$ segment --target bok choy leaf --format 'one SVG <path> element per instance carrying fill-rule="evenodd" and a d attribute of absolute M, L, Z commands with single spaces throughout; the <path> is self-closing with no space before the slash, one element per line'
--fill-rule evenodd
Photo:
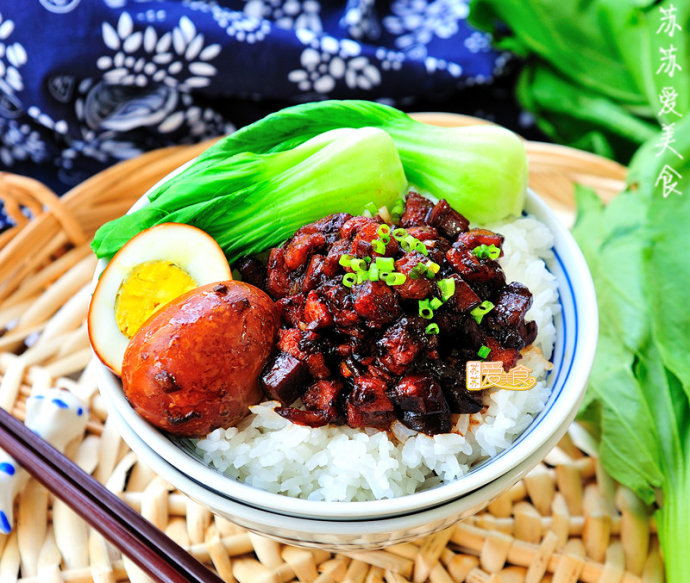
<path fill-rule="evenodd" d="M 690 286 L 690 263 L 687 258 L 690 247 L 690 206 L 686 198 L 690 193 L 690 117 L 679 122 L 675 151 L 659 153 L 655 139 L 647 143 L 635 155 L 629 171 L 629 188 L 605 207 L 591 190 L 581 188 L 578 192 L 578 219 L 573 231 L 589 264 L 596 287 L 600 317 L 600 334 L 597 352 L 586 395 L 579 416 L 600 440 L 599 457 L 606 471 L 656 509 L 655 514 L 668 583 L 684 583 L 690 570 L 690 555 L 686 552 L 690 534 L 690 350 L 690 312 L 686 295 Z M 675 190 L 664 193 L 659 176 L 670 168 Z"/>
<path fill-rule="evenodd" d="M 373 200 L 379 205 L 391 205 L 404 194 L 407 184 L 397 151 L 389 135 L 376 128 L 340 129 L 322 134 L 292 149 L 276 153 L 256 154 L 244 151 L 234 156 L 214 159 L 212 164 L 205 158 L 190 165 L 190 175 L 180 179 L 186 172 L 180 173 L 150 197 L 150 204 L 132 213 L 106 223 L 96 233 L 91 246 L 98 257 L 111 258 L 125 242 L 142 230 L 165 221 L 191 224 L 205 231 L 217 240 L 231 262 L 241 255 L 255 253 L 278 244 L 291 235 L 301 226 L 330 214 L 340 212 L 360 213 L 366 204 Z"/>
<path fill-rule="evenodd" d="M 473 221 L 485 223 L 500 220 L 511 215 L 519 215 L 523 207 L 527 178 L 527 160 L 524 145 L 515 134 L 503 128 L 487 125 L 464 127 L 440 127 L 419 122 L 395 108 L 368 101 L 353 100 L 343 101 L 333 100 L 303 104 L 283 109 L 229 135 L 200 156 L 197 162 L 185 172 L 161 187 L 151 198 L 155 198 L 167 190 L 178 188 L 178 183 L 203 174 L 211 167 L 244 152 L 264 153 L 288 150 L 324 132 L 337 128 L 377 127 L 386 131 L 393 139 L 410 184 L 439 198 L 446 198 L 451 205 Z"/>

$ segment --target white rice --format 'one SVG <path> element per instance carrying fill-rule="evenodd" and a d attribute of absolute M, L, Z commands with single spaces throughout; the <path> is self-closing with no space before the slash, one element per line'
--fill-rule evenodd
<path fill-rule="evenodd" d="M 537 351 L 532 351 L 521 360 L 539 381 L 533 389 L 526 391 L 492 390 L 486 393 L 484 411 L 471 415 L 461 415 L 454 428 L 456 432 L 431 437 L 415 433 L 396 421 L 393 428 L 396 439 L 381 431 L 337 426 L 310 428 L 291 423 L 272 411 L 277 402 L 268 402 L 252 407 L 252 413 L 236 427 L 216 430 L 196 442 L 196 451 L 204 462 L 233 478 L 268 491 L 311 500 L 354 501 L 388 498 L 410 494 L 460 477 L 477 463 L 506 449 L 544 407 L 549 395 L 544 379 L 548 364 Z M 487 226 L 505 236 L 504 255 L 500 262 L 508 281 L 520 281 L 533 292 L 533 303 L 525 319 L 537 321 L 538 335 L 535 345 L 549 359 L 555 339 L 554 316 L 560 309 L 556 280 L 544 264 L 552 255 L 553 238 L 549 230 L 533 217 L 523 217 L 506 224 Z"/>

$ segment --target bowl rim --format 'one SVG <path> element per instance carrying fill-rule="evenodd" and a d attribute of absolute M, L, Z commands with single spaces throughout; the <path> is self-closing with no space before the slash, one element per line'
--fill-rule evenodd
<path fill-rule="evenodd" d="M 574 303 L 582 312 L 575 311 L 576 333 L 581 335 L 570 358 L 568 376 L 559 395 L 552 402 L 547 415 L 540 416 L 527 427 L 506 450 L 475 467 L 472 471 L 458 479 L 420 492 L 394 498 L 356 502 L 312 501 L 264 491 L 231 478 L 206 465 L 137 414 L 125 397 L 119 379 L 99 359 L 99 390 L 113 398 L 108 400 L 120 413 L 125 423 L 166 461 L 196 482 L 210 488 L 225 497 L 254 507 L 287 515 L 321 519 L 350 520 L 373 516 L 382 517 L 406 514 L 425 508 L 432 508 L 474 491 L 499 478 L 516 467 L 524 460 L 532 456 L 567 419 L 572 420 L 583 397 L 594 357 L 598 330 L 598 317 L 594 286 L 585 260 L 574 238 L 544 201 L 528 187 L 525 209 L 545 224 L 554 237 L 554 253 L 558 248 L 567 259 L 569 269 L 563 271 L 569 280 Z M 191 161 L 163 178 L 138 200 L 128 212 L 132 212 L 146 203 L 150 192 L 186 167 Z M 106 260 L 99 260 L 93 280 L 93 286 L 106 264 Z M 492 463 L 499 456 L 501 463 Z"/>

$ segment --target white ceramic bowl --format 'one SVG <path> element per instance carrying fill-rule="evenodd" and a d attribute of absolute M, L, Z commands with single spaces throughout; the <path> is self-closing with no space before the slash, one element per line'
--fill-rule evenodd
<path fill-rule="evenodd" d="M 516 482 L 542 459 L 547 451 L 541 449 L 493 482 L 475 491 L 432 508 L 398 516 L 379 519 L 341 520 L 329 520 L 297 517 L 260 509 L 234 500 L 196 481 L 166 461 L 153 449 L 127 424 L 115 403 L 110 400 L 110 393 L 104 392 L 104 398 L 118 429 L 125 440 L 137 454 L 140 460 L 187 495 L 213 512 L 243 527 L 281 542 L 338 551 L 371 550 L 416 539 L 446 528 L 460 520 L 476 514 L 492 500 Z M 567 424 L 560 433 L 566 432 Z"/>
<path fill-rule="evenodd" d="M 559 285 L 561 312 L 555 319 L 556 339 L 553 357 L 554 367 L 546 379 L 552 393 L 544 409 L 508 449 L 476 467 L 461 479 L 426 491 L 393 499 L 363 502 L 337 503 L 295 499 L 257 489 L 227 477 L 201 462 L 183 440 L 168 436 L 148 423 L 134 411 L 125 398 L 119 378 L 102 365 L 100 372 L 100 389 L 114 408 L 118 410 L 127 425 L 167 462 L 200 483 L 234 500 L 270 511 L 309 518 L 343 520 L 378 518 L 407 514 L 453 500 L 495 481 L 538 451 L 545 453 L 556 444 L 573 418 L 583 395 L 594 355 L 598 330 L 595 292 L 585 260 L 571 235 L 542 200 L 529 190 L 525 210 L 545 223 L 554 235 L 554 260 L 549 266 Z M 100 261 L 97 272 L 105 268 L 105 261 Z"/>
<path fill-rule="evenodd" d="M 119 378 L 102 365 L 99 369 L 99 386 L 111 415 L 115 416 L 123 437 L 142 460 L 179 489 L 218 513 L 252 530 L 289 542 L 337 548 L 372 548 L 417 537 L 442 528 L 454 521 L 477 511 L 514 483 L 541 460 L 564 434 L 574 417 L 585 390 L 595 351 L 598 327 L 595 292 L 586 263 L 572 236 L 542 200 L 529 190 L 525 209 L 545 224 L 555 236 L 554 259 L 549 266 L 559 285 L 561 312 L 555 319 L 556 339 L 553 357 L 554 367 L 546 379 L 552 391 L 544 409 L 508 449 L 474 468 L 460 479 L 422 492 L 389 500 L 365 502 L 319 502 L 292 498 L 256 489 L 227 477 L 202 463 L 181 440 L 168 436 L 149 424 L 134 411 L 125 398 Z M 147 200 L 145 195 L 133 208 L 141 207 Z M 97 274 L 106 266 L 100 261 Z"/>

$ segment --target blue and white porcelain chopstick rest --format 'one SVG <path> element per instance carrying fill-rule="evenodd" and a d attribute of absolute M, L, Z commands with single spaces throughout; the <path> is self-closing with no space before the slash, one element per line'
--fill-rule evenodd
<path fill-rule="evenodd" d="M 88 418 L 88 410 L 85 404 L 74 394 L 64 389 L 52 388 L 39 391 L 27 398 L 25 424 L 30 429 L 62 453 L 65 449 L 68 443 L 84 432 Z M 7 534 L 12 531 L 14 498 L 27 482 L 29 474 L 10 457 L 4 450 L 0 449 L 0 533 Z"/>

